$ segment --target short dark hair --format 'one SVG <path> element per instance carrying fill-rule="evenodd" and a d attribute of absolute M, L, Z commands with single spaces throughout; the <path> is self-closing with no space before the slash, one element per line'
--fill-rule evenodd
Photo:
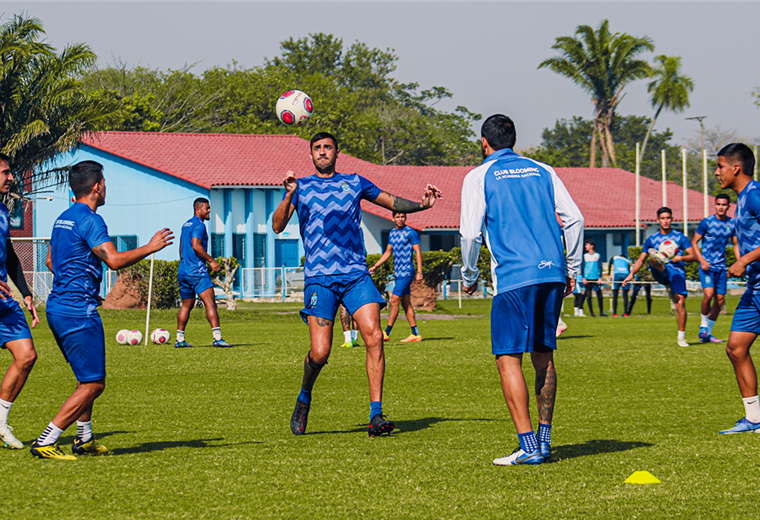
<path fill-rule="evenodd" d="M 394 219 L 396 215 L 401 214 L 405 216 L 407 215 L 407 213 L 399 211 L 394 211 L 392 212 L 392 216 Z"/>
<path fill-rule="evenodd" d="M 513 148 L 516 141 L 516 131 L 513 121 L 507 116 L 500 114 L 495 114 L 486 119 L 481 128 L 481 136 L 485 138 L 489 145 L 495 150 L 499 150 L 507 148 Z"/>
<path fill-rule="evenodd" d="M 0 161 L 5 161 L 10 167 L 11 162 L 10 158 L 8 155 L 1 153 L 0 154 Z"/>
<path fill-rule="evenodd" d="M 339 148 L 338 142 L 335 136 L 327 132 L 319 132 L 312 137 L 310 141 L 310 150 L 315 142 L 324 139 L 328 139 L 328 138 L 332 140 L 336 149 L 340 149 Z"/>
<path fill-rule="evenodd" d="M 204 204 L 210 204 L 208 199 L 201 197 L 194 199 L 193 207 L 195 211 L 196 210 Z"/>
<path fill-rule="evenodd" d="M 719 193 L 715 198 L 716 203 L 718 199 L 725 199 L 729 205 L 731 203 L 731 199 L 729 195 L 725 193 Z"/>
<path fill-rule="evenodd" d="M 72 166 L 69 171 L 69 182 L 71 189 L 77 199 L 81 198 L 91 192 L 94 186 L 104 178 L 103 173 L 103 167 L 99 162 L 88 160 L 82 161 Z"/>
<path fill-rule="evenodd" d="M 745 175 L 752 176 L 755 165 L 755 158 L 751 149 L 746 145 L 742 143 L 730 143 L 722 148 L 718 153 L 718 157 L 722 156 L 735 163 L 740 164 L 742 171 Z"/>
<path fill-rule="evenodd" d="M 672 218 L 673 213 L 671 209 L 668 207 L 663 206 L 657 210 L 657 218 L 659 218 L 662 213 L 669 213 L 671 216 Z"/>
<path fill-rule="evenodd" d="M 591 246 L 595 247 L 596 244 L 595 243 L 594 239 L 590 238 L 587 238 L 584 243 L 587 244 L 591 245 Z"/>

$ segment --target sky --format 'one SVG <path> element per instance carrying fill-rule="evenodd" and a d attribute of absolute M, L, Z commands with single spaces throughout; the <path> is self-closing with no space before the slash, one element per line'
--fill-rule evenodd
<path fill-rule="evenodd" d="M 558 53 L 551 48 L 558 36 L 573 36 L 578 25 L 597 27 L 604 18 L 609 19 L 611 31 L 653 38 L 656 52 L 641 55 L 651 63 L 657 55 L 682 56 L 682 71 L 695 81 L 690 108 L 681 114 L 662 113 L 657 122 L 656 130 L 672 129 L 676 145 L 699 136 L 699 123 L 684 118 L 705 115 L 704 127 L 736 131 L 739 136 L 760 143 L 760 108 L 754 104 L 753 89 L 760 87 L 760 69 L 757 65 L 760 33 L 754 26 L 760 17 L 760 3 L 746 2 L 484 2 L 230 2 L 22 2 L 0 2 L 0 10 L 5 19 L 22 11 L 43 21 L 48 42 L 60 49 L 70 42 L 86 42 L 99 57 L 99 65 L 105 66 L 116 61 L 153 68 L 176 70 L 192 63 L 197 74 L 213 66 L 225 66 L 235 61 L 244 68 L 262 65 L 265 59 L 280 55 L 280 41 L 322 31 L 342 38 L 346 47 L 358 39 L 373 48 L 393 49 L 399 60 L 393 77 L 402 82 L 418 82 L 423 89 L 442 85 L 454 95 L 437 106 L 450 112 L 460 105 L 485 116 L 503 112 L 514 119 L 518 134 L 518 148 L 539 145 L 543 128 L 554 126 L 556 119 L 594 115 L 590 98 L 570 80 L 545 69 L 537 70 L 540 62 Z M 647 92 L 647 80 L 639 80 L 627 86 L 617 114 L 653 115 Z M 314 99 L 315 110 L 319 110 L 319 99 Z"/>

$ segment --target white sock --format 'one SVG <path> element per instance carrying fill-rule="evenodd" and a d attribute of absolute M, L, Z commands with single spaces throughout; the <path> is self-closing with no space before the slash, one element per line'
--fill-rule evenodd
<path fill-rule="evenodd" d="M 757 395 L 745 398 L 742 399 L 744 404 L 745 410 L 745 416 L 748 421 L 755 423 L 760 423 L 760 401 Z"/>
<path fill-rule="evenodd" d="M 347 330 L 343 332 L 344 336 L 344 343 L 347 343 L 351 342 L 351 330 Z"/>
<path fill-rule="evenodd" d="M 713 328 L 715 324 L 715 321 L 713 320 L 709 320 L 708 318 L 707 323 L 707 325 L 708 335 L 712 335 Z"/>
<path fill-rule="evenodd" d="M 82 422 L 84 421 L 77 421 L 77 436 L 84 442 L 88 442 L 92 439 L 93 435 L 92 430 L 92 422 L 90 421 Z"/>
<path fill-rule="evenodd" d="M 701 314 L 701 321 L 700 328 L 707 327 L 708 325 L 708 315 Z"/>
<path fill-rule="evenodd" d="M 63 432 L 64 431 L 54 425 L 51 421 L 44 432 L 37 438 L 36 443 L 39 446 L 47 446 L 56 443 L 58 439 Z"/>
<path fill-rule="evenodd" d="M 678 331 L 678 340 L 685 340 L 685 331 Z"/>
<path fill-rule="evenodd" d="M 7 418 L 11 407 L 13 403 L 0 399 L 0 425 L 7 424 Z"/>
<path fill-rule="evenodd" d="M 216 328 L 212 328 L 212 333 L 214 341 L 219 341 L 223 338 L 222 337 L 220 326 Z"/>
<path fill-rule="evenodd" d="M 181 342 L 185 340 L 185 331 L 183 330 L 177 330 L 176 339 L 176 341 Z"/>
<path fill-rule="evenodd" d="M 351 332 L 351 337 L 355 342 L 358 338 L 358 331 L 357 329 L 353 329 L 349 332 Z"/>

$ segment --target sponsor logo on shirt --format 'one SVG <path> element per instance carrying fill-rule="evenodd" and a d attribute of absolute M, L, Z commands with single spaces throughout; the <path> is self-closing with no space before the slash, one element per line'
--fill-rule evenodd
<path fill-rule="evenodd" d="M 348 192 L 350 188 L 348 184 L 344 182 L 344 183 L 341 184 L 341 187 L 344 192 Z"/>
<path fill-rule="evenodd" d="M 535 176 L 540 176 L 540 170 L 536 167 L 526 167 L 524 168 L 515 168 L 511 169 L 495 170 L 493 173 L 496 179 L 499 180 L 506 178 L 523 178 Z"/>
<path fill-rule="evenodd" d="M 539 263 L 538 268 L 540 269 L 549 268 L 553 266 L 554 265 L 552 261 L 548 260 L 543 260 Z"/>
<path fill-rule="evenodd" d="M 313 308 L 316 307 L 317 303 L 317 293 L 315 292 L 314 294 L 313 292 L 310 299 L 309 308 Z"/>
<path fill-rule="evenodd" d="M 72 230 L 75 224 L 75 222 L 70 220 L 58 219 L 55 224 L 54 227 L 68 230 Z"/>

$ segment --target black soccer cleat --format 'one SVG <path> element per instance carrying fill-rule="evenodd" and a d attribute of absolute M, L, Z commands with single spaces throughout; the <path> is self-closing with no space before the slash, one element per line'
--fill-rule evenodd
<path fill-rule="evenodd" d="M 390 434 L 395 427 L 394 422 L 386 420 L 384 415 L 380 414 L 376 414 L 371 420 L 368 430 L 369 437 L 380 436 L 384 434 Z"/>
<path fill-rule="evenodd" d="M 299 400 L 297 400 L 295 408 L 291 418 L 290 424 L 292 433 L 295 435 L 303 435 L 306 429 L 309 411 L 310 411 L 310 406 Z"/>

